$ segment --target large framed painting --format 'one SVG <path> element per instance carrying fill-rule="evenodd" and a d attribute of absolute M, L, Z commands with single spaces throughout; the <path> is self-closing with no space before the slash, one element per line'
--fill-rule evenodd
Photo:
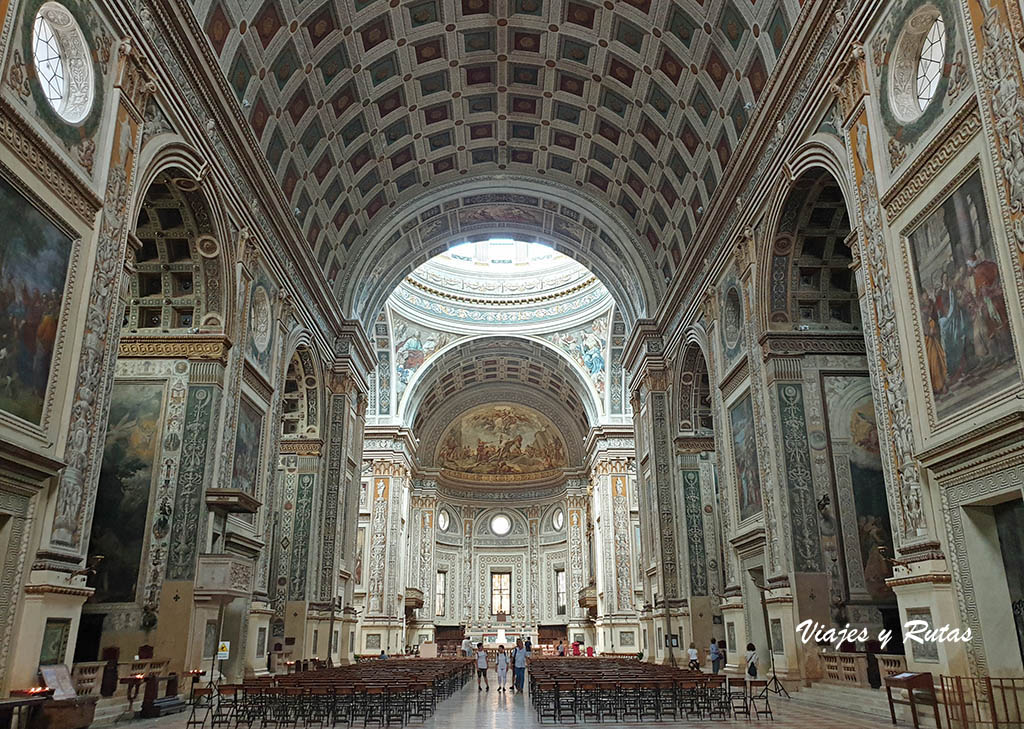
<path fill-rule="evenodd" d="M 4 220 L 4 230 L 0 238 L 0 410 L 36 425 L 41 422 L 54 352 L 56 346 L 69 264 L 73 246 L 72 237 L 38 209 L 8 181 L 0 175 L 0 220 Z"/>
<path fill-rule="evenodd" d="M 843 534 L 856 534 L 856 540 L 847 539 L 846 561 L 851 590 L 862 591 L 876 604 L 895 605 L 895 594 L 885 581 L 892 576 L 892 568 L 885 558 L 895 554 L 881 453 L 880 439 L 869 376 L 844 373 L 822 375 L 822 387 L 826 408 L 831 458 L 835 471 L 839 503 L 853 502 L 854 513 L 838 512 Z M 823 542 L 837 539 L 834 527 L 830 535 L 823 529 Z"/>
<path fill-rule="evenodd" d="M 238 415 L 238 423 L 232 467 L 232 487 L 246 492 L 251 495 L 255 495 L 260 463 L 260 451 L 262 434 L 263 412 L 246 398 L 241 397 Z"/>
<path fill-rule="evenodd" d="M 729 411 L 738 494 L 740 521 L 753 517 L 762 512 L 762 499 L 758 458 L 754 428 L 754 422 L 751 397 L 749 392 L 733 405 Z"/>
<path fill-rule="evenodd" d="M 133 602 L 136 598 L 136 590 L 144 544 L 150 497 L 155 474 L 159 469 L 154 467 L 162 436 L 165 383 L 161 381 L 143 382 L 118 381 L 113 388 L 90 540 L 90 553 L 105 555 L 96 569 L 94 602 Z"/>
<path fill-rule="evenodd" d="M 1018 377 L 1008 311 L 980 170 L 975 168 L 950 194 L 935 205 L 906 233 L 912 260 L 928 378 L 927 384 L 934 398 L 936 414 L 941 419 L 973 406 L 986 397 L 1016 382 Z"/>

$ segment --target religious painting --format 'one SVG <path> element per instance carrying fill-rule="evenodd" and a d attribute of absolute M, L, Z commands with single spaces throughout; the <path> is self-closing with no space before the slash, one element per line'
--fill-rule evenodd
<path fill-rule="evenodd" d="M 938 416 L 942 418 L 969 407 L 982 398 L 1016 382 L 1017 374 L 1008 310 L 980 173 L 976 170 L 908 235 L 913 264 L 930 389 L 934 397 Z"/>
<path fill-rule="evenodd" d="M 255 494 L 259 468 L 263 415 L 250 401 L 243 397 L 240 402 L 237 431 L 232 469 L 232 488 L 239 489 L 251 495 Z"/>
<path fill-rule="evenodd" d="M 461 229 L 495 223 L 510 223 L 522 225 L 539 226 L 544 222 L 540 211 L 527 209 L 516 205 L 498 203 L 460 210 L 457 213 Z"/>
<path fill-rule="evenodd" d="M 265 374 L 269 374 L 271 362 L 275 330 L 273 308 L 273 302 L 277 292 L 264 271 L 260 271 L 253 284 L 249 312 L 247 353 L 250 360 Z"/>
<path fill-rule="evenodd" d="M 416 371 L 434 354 L 455 339 L 455 335 L 432 330 L 396 316 L 394 320 L 394 335 L 397 397 L 400 399 Z"/>
<path fill-rule="evenodd" d="M 49 665 L 64 664 L 71 626 L 71 620 L 66 618 L 48 618 L 45 624 L 42 643 L 40 651 L 39 666 Z"/>
<path fill-rule="evenodd" d="M 865 591 L 876 603 L 895 604 L 895 595 L 885 581 L 892 576 L 891 565 L 884 559 L 895 554 L 887 500 L 878 429 L 869 377 L 865 375 L 828 375 L 823 377 L 823 389 L 828 417 L 830 436 L 838 488 L 852 490 L 859 557 Z M 828 533 L 835 541 L 837 528 L 833 525 L 823 527 L 823 543 Z M 854 528 L 852 523 L 843 521 L 844 528 Z M 833 512 L 827 511 L 828 518 L 834 521 Z M 856 565 L 851 563 L 849 570 L 856 570 Z"/>
<path fill-rule="evenodd" d="M 4 235 L 0 237 L 0 409 L 29 422 L 40 424 L 57 336 L 72 243 L 72 239 L 26 200 L 10 183 L 0 177 L 0 219 L 5 220 Z"/>
<path fill-rule="evenodd" d="M 568 354 L 576 363 L 588 373 L 589 378 L 598 394 L 603 398 L 606 387 L 606 369 L 609 320 L 609 315 L 606 314 L 581 327 L 548 335 L 546 338 Z"/>
<path fill-rule="evenodd" d="M 762 502 L 758 455 L 757 453 L 751 397 L 748 392 L 729 410 L 739 502 L 740 521 L 753 517 L 762 511 Z"/>
<path fill-rule="evenodd" d="M 436 461 L 443 468 L 469 474 L 525 474 L 536 473 L 567 466 L 566 446 L 557 429 L 546 416 L 534 410 L 513 403 L 498 403 L 478 406 L 467 411 L 457 418 L 441 439 Z"/>
<path fill-rule="evenodd" d="M 91 584 L 95 589 L 93 602 L 133 602 L 136 598 L 136 588 L 144 543 L 150 497 L 161 434 L 165 385 L 162 381 L 148 382 L 116 382 L 111 395 L 110 413 L 102 458 L 89 550 L 91 555 L 103 555 Z"/>

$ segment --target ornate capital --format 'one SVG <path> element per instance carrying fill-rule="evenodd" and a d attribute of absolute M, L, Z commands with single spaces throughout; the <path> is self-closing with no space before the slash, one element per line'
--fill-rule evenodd
<path fill-rule="evenodd" d="M 863 45 L 859 43 L 853 43 L 847 58 L 842 64 L 838 73 L 833 79 L 831 87 L 838 100 L 842 113 L 844 125 L 848 123 L 859 103 L 868 93 L 866 82 L 865 55 Z"/>

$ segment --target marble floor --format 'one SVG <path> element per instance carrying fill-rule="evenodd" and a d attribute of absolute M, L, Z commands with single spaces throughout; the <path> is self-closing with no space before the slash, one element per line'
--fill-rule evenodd
<path fill-rule="evenodd" d="M 493 680 L 491 691 L 479 692 L 474 682 L 438 705 L 435 715 L 424 723 L 414 722 L 411 727 L 424 727 L 428 729 L 530 729 L 540 726 L 527 696 L 495 692 Z M 838 709 L 832 712 L 800 705 L 799 701 L 780 700 L 771 702 L 776 721 L 686 721 L 659 723 L 647 721 L 643 723 L 615 724 L 608 722 L 599 725 L 611 729 L 622 729 L 626 727 L 677 726 L 693 729 L 709 729 L 733 725 L 739 727 L 773 727 L 777 729 L 849 729 L 892 729 L 892 724 L 887 721 L 881 722 L 872 717 Z M 188 713 L 183 713 L 157 719 L 141 720 L 119 723 L 117 729 L 184 729 Z M 552 727 L 550 721 L 542 726 Z M 578 724 L 584 726 L 597 724 Z"/>

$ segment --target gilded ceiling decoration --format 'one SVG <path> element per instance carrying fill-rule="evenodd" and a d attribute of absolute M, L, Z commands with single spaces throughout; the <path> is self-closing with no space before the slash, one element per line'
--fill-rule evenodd
<path fill-rule="evenodd" d="M 477 175 L 514 174 L 573 186 L 607 204 L 650 250 L 653 267 L 664 282 L 675 272 L 783 48 L 800 7 L 794 0 L 702 2 L 695 0 L 626 0 L 594 4 L 572 0 L 442 0 L 322 2 L 198 0 L 192 6 L 323 272 L 333 283 L 351 262 L 351 253 L 387 218 L 386 211 L 433 186 Z"/>

